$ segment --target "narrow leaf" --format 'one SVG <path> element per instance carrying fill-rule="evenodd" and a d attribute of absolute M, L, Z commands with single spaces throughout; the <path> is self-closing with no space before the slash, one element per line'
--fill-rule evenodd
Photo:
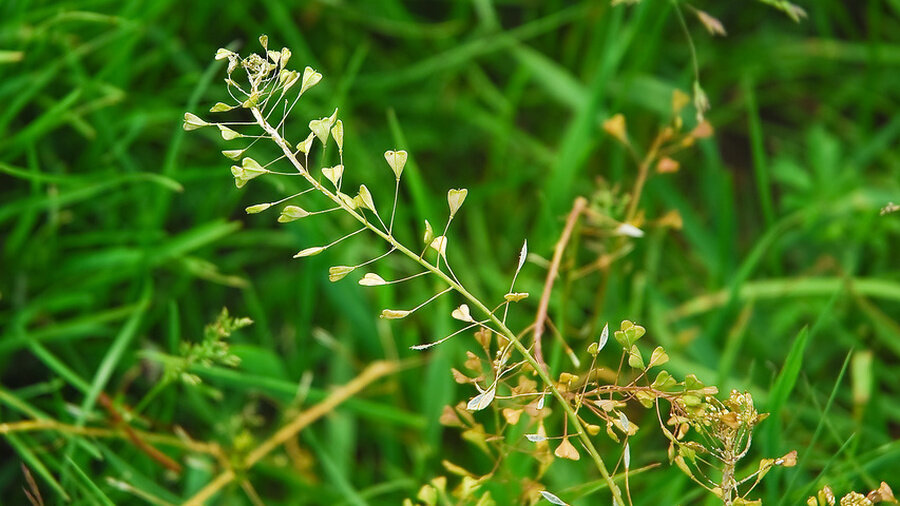
<path fill-rule="evenodd" d="M 626 236 L 636 238 L 640 238 L 644 236 L 644 232 L 638 228 L 630 224 L 626 223 L 623 223 L 615 229 L 615 235 Z"/>
<path fill-rule="evenodd" d="M 365 286 L 378 286 L 385 285 L 386 281 L 378 275 L 374 273 L 366 273 L 363 277 L 359 282 L 360 285 Z"/>
<path fill-rule="evenodd" d="M 210 125 L 209 123 L 195 115 L 191 113 L 187 112 L 184 115 L 184 121 L 183 126 L 184 130 L 189 131 L 193 130 Z"/>
<path fill-rule="evenodd" d="M 324 247 L 313 247 L 302 250 L 296 254 L 295 254 L 293 258 L 297 258 L 317 255 L 327 248 Z"/>
<path fill-rule="evenodd" d="M 310 215 L 310 213 L 303 209 L 297 206 L 289 205 L 284 208 L 281 213 L 277 221 L 281 223 L 286 223 L 290 222 L 306 217 Z"/>
<path fill-rule="evenodd" d="M 465 322 L 474 322 L 474 319 L 471 317 L 469 307 L 465 304 L 461 304 L 460 306 L 452 311 L 451 316 L 455 319 Z"/>
<path fill-rule="evenodd" d="M 493 400 L 495 395 L 495 389 L 492 385 L 492 387 L 477 395 L 470 400 L 467 405 L 467 409 L 471 411 L 479 411 L 489 406 Z"/>
<path fill-rule="evenodd" d="M 602 331 L 599 339 L 598 348 L 598 352 L 602 350 L 608 342 L 609 336 L 609 330 L 608 323 L 606 323 Z"/>
<path fill-rule="evenodd" d="M 344 278 L 344 277 L 355 269 L 355 267 L 347 266 L 333 266 L 329 268 L 329 280 L 332 282 L 336 282 Z"/>
<path fill-rule="evenodd" d="M 450 210 L 450 218 L 454 217 L 456 213 L 463 203 L 467 195 L 467 189 L 451 189 L 448 193 L 448 203 Z"/>
<path fill-rule="evenodd" d="M 528 251 L 527 246 L 527 240 L 525 240 L 521 249 L 519 256 L 518 263 L 516 271 L 517 274 L 523 267 L 526 260 Z"/>
<path fill-rule="evenodd" d="M 549 502 L 555 505 L 564 506 L 568 506 L 568 504 L 555 495 L 545 490 L 539 492 L 543 497 L 545 499 Z"/>
<path fill-rule="evenodd" d="M 334 138 L 339 149 L 342 151 L 343 145 L 343 139 L 344 133 L 343 128 L 343 124 L 341 120 L 337 120 L 334 127 L 331 130 L 332 137 Z"/>
<path fill-rule="evenodd" d="M 377 214 L 377 211 L 371 194 L 368 188 L 364 184 L 359 187 L 359 195 L 365 207 L 371 211 Z"/>
<path fill-rule="evenodd" d="M 242 135 L 224 125 L 218 124 L 217 127 L 219 128 L 221 136 L 225 140 L 232 140 L 236 138 L 241 137 Z"/>
<path fill-rule="evenodd" d="M 409 315 L 412 311 L 404 310 L 398 310 L 384 309 L 381 314 L 380 317 L 384 319 L 400 319 L 404 318 Z"/>
<path fill-rule="evenodd" d="M 431 248 L 436 250 L 442 257 L 446 257 L 446 250 L 447 240 L 445 236 L 438 236 L 433 239 L 430 245 Z"/>

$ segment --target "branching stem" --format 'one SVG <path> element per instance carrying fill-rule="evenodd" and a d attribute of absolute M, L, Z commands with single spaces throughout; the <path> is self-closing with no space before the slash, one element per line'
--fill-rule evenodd
<path fill-rule="evenodd" d="M 567 414 L 575 432 L 591 456 L 599 472 L 610 489 L 614 506 L 625 506 L 621 492 L 579 419 L 573 407 L 569 404 L 568 400 L 558 389 L 547 371 L 542 367 L 515 333 L 476 297 L 457 281 L 433 264 L 409 249 L 394 238 L 392 234 L 379 229 L 373 225 L 360 213 L 349 206 L 340 198 L 317 181 L 296 157 L 291 146 L 280 134 L 277 130 L 264 119 L 259 109 L 255 107 L 250 109 L 257 122 L 281 149 L 287 158 L 314 188 L 341 207 L 351 216 L 394 248 L 445 282 L 450 288 L 461 295 L 478 310 L 485 314 L 504 337 L 522 354 L 526 361 L 537 373 Z"/>

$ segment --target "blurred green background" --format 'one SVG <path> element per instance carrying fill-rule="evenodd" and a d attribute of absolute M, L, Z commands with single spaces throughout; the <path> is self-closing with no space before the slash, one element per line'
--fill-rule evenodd
<path fill-rule="evenodd" d="M 669 117 L 672 90 L 691 91 L 693 75 L 689 46 L 670 1 L 611 7 L 608 1 L 236 1 L 2 1 L 0 9 L 0 422 L 42 418 L 109 426 L 108 414 L 88 394 L 102 391 L 124 406 L 137 404 L 160 376 L 151 352 L 177 354 L 180 341 L 197 341 L 222 307 L 256 322 L 230 338 L 240 367 L 198 369 L 202 387 L 171 386 L 152 399 L 137 426 L 166 434 L 180 427 L 197 440 L 218 442 L 237 453 L 263 440 L 301 406 L 322 398 L 375 359 L 416 357 L 408 370 L 376 384 L 301 434 L 294 454 L 275 453 L 248 476 L 267 504 L 397 504 L 435 476 L 447 474 L 443 458 L 483 475 L 493 464 L 476 448 L 437 422 L 442 408 L 474 394 L 454 384 L 448 369 L 461 363 L 471 339 L 457 339 L 426 354 L 406 349 L 452 331 L 449 298 L 402 322 L 389 324 L 376 318 L 383 307 L 410 307 L 433 292 L 430 281 L 374 291 L 327 280 L 328 265 L 357 263 L 386 250 L 372 239 L 356 239 L 325 255 L 294 261 L 291 254 L 349 231 L 346 222 L 325 217 L 279 226 L 269 214 L 246 216 L 244 206 L 282 197 L 288 189 L 265 181 L 236 191 L 216 132 L 185 133 L 180 124 L 185 110 L 201 114 L 224 96 L 224 64 L 211 59 L 218 47 L 256 52 L 259 33 L 293 50 L 292 68 L 312 66 L 326 75 L 293 112 L 298 128 L 339 106 L 344 124 L 347 176 L 372 188 L 377 201 L 389 202 L 393 185 L 381 153 L 399 147 L 411 152 L 398 215 L 400 236 L 415 242 L 424 218 L 442 224 L 447 188 L 469 187 L 469 196 L 455 223 L 450 252 L 457 274 L 477 294 L 492 302 L 505 294 L 523 238 L 539 257 L 549 258 L 573 199 L 613 186 L 629 189 L 636 171 L 625 150 L 602 132 L 602 120 L 623 112 L 633 142 L 645 148 Z M 560 281 L 550 312 L 579 354 L 602 322 L 630 319 L 646 325 L 650 341 L 668 347 L 675 375 L 694 373 L 708 383 L 750 391 L 773 416 L 760 429 L 752 457 L 801 453 L 798 468 L 772 471 L 760 495 L 770 503 L 792 504 L 826 482 L 839 491 L 875 488 L 881 479 L 900 488 L 900 367 L 900 214 L 878 215 L 888 201 L 900 202 L 900 0 L 802 2 L 810 17 L 799 23 L 760 3 L 699 0 L 694 5 L 721 19 L 729 36 L 712 38 L 684 7 L 717 135 L 678 156 L 680 172 L 651 178 L 640 207 L 650 219 L 678 210 L 683 230 L 653 228 L 611 272 L 597 308 L 598 275 Z M 176 477 L 126 441 L 68 436 L 46 431 L 6 435 L 0 445 L 0 495 L 11 504 L 26 504 L 20 461 L 28 464 L 48 502 L 104 503 L 180 502 L 216 476 L 216 462 L 162 447 L 186 469 Z M 664 465 L 630 481 L 635 504 L 689 504 L 709 501 L 678 470 Z M 605 504 L 606 490 L 587 495 L 575 486 L 598 479 L 584 462 L 555 462 L 542 482 L 573 504 Z M 646 435 L 632 442 L 632 467 L 667 461 L 652 412 L 634 412 Z M 520 478 L 534 471 L 529 459 L 516 454 L 490 488 L 499 505 L 516 503 Z M 514 310 L 521 329 L 533 316 L 546 271 L 535 261 L 524 269 L 519 287 L 534 295 Z M 793 345 L 800 374 L 784 403 L 768 403 L 773 383 Z M 596 240 L 584 235 L 566 266 L 596 258 Z M 226 487 L 217 504 L 250 504 L 242 489 Z M 600 453 L 618 456 L 620 447 L 599 435 Z M 555 340 L 550 352 L 559 368 L 566 365 Z M 141 493 L 121 491 L 110 479 L 129 483 Z M 804 325 L 810 328 L 809 341 L 794 343 Z M 390 263 L 398 277 L 410 266 Z"/>

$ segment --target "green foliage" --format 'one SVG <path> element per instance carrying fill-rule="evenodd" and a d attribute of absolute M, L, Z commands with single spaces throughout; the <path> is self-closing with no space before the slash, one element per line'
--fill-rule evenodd
<path fill-rule="evenodd" d="M 467 324 L 459 301 L 439 299 L 401 322 L 374 318 L 384 308 L 410 309 L 441 290 L 425 278 L 393 283 L 417 272 L 392 256 L 376 266 L 355 267 L 389 249 L 361 236 L 293 263 L 289 256 L 350 231 L 347 216 L 276 222 L 288 202 L 259 206 L 302 191 L 297 178 L 252 175 L 280 153 L 240 136 L 242 127 L 179 129 L 185 110 L 244 121 L 256 97 L 234 102 L 218 84 L 235 54 L 251 51 L 259 34 L 292 49 L 284 82 L 292 93 L 307 88 L 283 130 L 301 154 L 320 156 L 322 142 L 308 124 L 341 109 L 325 136 L 328 144 L 321 181 L 355 195 L 361 183 L 394 236 L 424 249 L 442 235 L 449 188 L 469 188 L 450 231 L 426 255 L 444 251 L 460 281 L 485 299 L 515 302 L 506 323 L 520 330 L 532 324 L 565 217 L 577 195 L 589 200 L 572 233 L 548 299 L 544 357 L 555 381 L 612 385 L 620 357 L 629 376 L 639 356 L 655 390 L 684 396 L 686 384 L 750 393 L 759 409 L 781 404 L 780 414 L 761 422 L 749 453 L 735 471 L 741 479 L 759 471 L 762 459 L 799 449 L 797 467 L 771 470 L 750 495 L 773 505 L 802 503 L 828 483 L 837 491 L 876 490 L 882 478 L 892 486 L 900 455 L 896 441 L 900 289 L 896 270 L 900 168 L 897 157 L 900 24 L 896 2 L 795 1 L 809 14 L 800 24 L 758 3 L 645 1 L 614 8 L 607 2 L 192 2 L 0 2 L 0 348 L 0 426 L 0 482 L 0 497 L 16 505 L 40 494 L 46 503 L 103 504 L 179 503 L 197 492 L 232 455 L 242 456 L 375 360 L 400 360 L 405 370 L 356 394 L 240 476 L 248 480 L 222 491 L 214 502 L 245 504 L 341 503 L 393 504 L 431 499 L 423 484 L 439 489 L 437 504 L 472 502 L 596 504 L 610 491 L 571 429 L 564 443 L 560 402 L 545 396 L 503 397 L 532 387 L 515 376 L 500 384 L 490 405 L 474 414 L 464 408 L 479 392 L 471 382 L 453 383 L 450 367 L 484 387 L 494 371 L 478 337 L 466 333 L 423 351 L 408 348 L 434 342 Z M 666 459 L 665 419 L 656 418 L 657 395 L 603 403 L 641 429 L 624 443 L 623 421 L 610 415 L 615 442 L 582 403 L 585 429 L 624 485 L 625 454 L 633 504 L 689 504 L 717 500 Z M 257 322 L 223 341 L 240 365 L 188 368 L 204 382 L 197 388 L 159 385 L 169 357 L 176 357 L 225 306 Z M 634 210 L 635 154 L 645 154 L 660 134 L 681 125 L 656 158 Z M 626 351 L 612 335 L 600 342 L 604 322 L 628 319 L 645 325 L 648 332 Z M 135 443 L 125 428 L 183 468 L 178 473 Z M 697 97 L 708 100 L 707 125 L 694 137 Z M 513 293 L 509 284 L 525 237 L 529 247 Z M 403 177 L 396 217 L 388 218 L 394 181 Z M 790 340 L 819 317 L 805 344 Z M 228 45 L 221 60 L 209 62 L 218 45 Z M 788 2 L 766 2 L 790 15 Z M 683 441 L 701 437 L 693 427 Z"/>
<path fill-rule="evenodd" d="M 216 320 L 205 327 L 202 341 L 198 343 L 187 341 L 180 343 L 179 356 L 175 357 L 161 356 L 164 365 L 163 382 L 170 382 L 179 380 L 192 385 L 198 384 L 202 381 L 200 377 L 189 372 L 195 366 L 210 368 L 217 365 L 228 367 L 237 367 L 240 363 L 240 357 L 232 353 L 228 346 L 227 339 L 233 332 L 252 324 L 252 320 L 248 318 L 236 318 L 229 315 L 227 308 L 223 308 Z"/>

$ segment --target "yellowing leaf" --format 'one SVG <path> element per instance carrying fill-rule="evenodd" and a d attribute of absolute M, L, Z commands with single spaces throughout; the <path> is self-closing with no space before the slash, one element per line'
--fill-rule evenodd
<path fill-rule="evenodd" d="M 540 493 L 543 497 L 545 499 L 552 504 L 560 506 L 567 506 L 569 505 L 555 495 L 545 490 L 540 491 Z"/>
<path fill-rule="evenodd" d="M 467 195 L 467 189 L 451 189 L 448 193 L 448 202 L 450 210 L 450 218 L 452 219 L 464 201 Z"/>
<path fill-rule="evenodd" d="M 637 346 L 633 345 L 629 351 L 629 355 L 628 362 L 629 366 L 636 369 L 644 369 L 644 364 L 642 356 Z"/>
<path fill-rule="evenodd" d="M 290 49 L 286 47 L 283 47 L 280 52 L 280 63 L 281 67 L 285 67 L 288 63 L 289 60 L 292 55 L 292 53 Z"/>
<path fill-rule="evenodd" d="M 714 134 L 714 129 L 710 122 L 704 120 L 699 123 L 692 131 L 690 136 L 697 139 L 702 139 L 710 137 Z"/>
<path fill-rule="evenodd" d="M 627 145 L 628 143 L 626 123 L 625 117 L 620 113 L 603 122 L 603 129 L 610 135 L 615 138 L 620 142 Z"/>
<path fill-rule="evenodd" d="M 209 125 L 209 123 L 195 115 L 191 113 L 187 112 L 184 115 L 184 121 L 183 126 L 184 130 L 189 131 L 197 129 Z"/>
<path fill-rule="evenodd" d="M 234 109 L 234 106 L 229 106 L 229 105 L 222 102 L 217 102 L 210 110 L 210 112 L 225 112 Z"/>
<path fill-rule="evenodd" d="M 438 236 L 433 239 L 430 245 L 431 248 L 437 251 L 442 257 L 446 257 L 446 252 L 447 238 L 444 236 Z"/>
<path fill-rule="evenodd" d="M 672 108 L 673 114 L 679 114 L 683 108 L 687 106 L 690 102 L 690 96 L 682 91 L 676 88 L 673 92 L 672 97 Z"/>
<path fill-rule="evenodd" d="M 227 49 L 223 48 L 219 48 L 215 55 L 215 60 L 220 60 L 228 58 L 234 58 L 238 56 L 236 53 Z"/>
<path fill-rule="evenodd" d="M 558 458 L 562 458 L 571 460 L 576 461 L 580 459 L 580 455 L 576 448 L 570 443 L 568 436 L 562 440 L 561 444 L 557 447 L 554 453 Z"/>
<path fill-rule="evenodd" d="M 727 35 L 723 24 L 716 18 L 710 15 L 706 12 L 698 9 L 693 10 L 701 22 L 710 34 L 713 35 L 725 36 Z"/>
<path fill-rule="evenodd" d="M 520 418 L 523 411 L 522 409 L 503 408 L 502 412 L 503 416 L 507 423 L 511 425 L 517 424 Z"/>
<path fill-rule="evenodd" d="M 636 238 L 640 238 L 644 236 L 644 232 L 638 228 L 633 225 L 626 223 L 622 223 L 616 228 L 614 232 L 616 235 L 625 236 Z"/>
<path fill-rule="evenodd" d="M 337 120 L 334 126 L 331 130 L 332 137 L 334 138 L 338 147 L 342 152 L 343 144 L 343 138 L 344 134 L 343 129 L 343 125 L 341 120 Z"/>
<path fill-rule="evenodd" d="M 792 467 L 796 466 L 797 462 L 797 457 L 798 453 L 795 449 L 775 461 L 776 465 L 780 465 L 784 467 Z"/>
<path fill-rule="evenodd" d="M 336 282 L 344 278 L 344 277 L 355 269 L 355 267 L 345 266 L 333 266 L 329 268 L 329 280 L 332 282 Z"/>
<path fill-rule="evenodd" d="M 432 227 L 426 218 L 425 222 L 424 243 L 429 245 L 434 238 L 434 232 Z"/>
<path fill-rule="evenodd" d="M 304 71 L 302 81 L 300 93 L 301 95 L 310 88 L 316 84 L 321 80 L 323 76 L 319 73 L 315 71 L 312 67 L 307 66 Z"/>
<path fill-rule="evenodd" d="M 679 162 L 669 157 L 662 157 L 657 164 L 657 172 L 662 174 L 669 173 L 674 173 L 678 171 L 680 167 Z"/>
<path fill-rule="evenodd" d="M 295 258 L 304 257 L 317 255 L 327 248 L 323 247 L 312 247 L 302 250 L 293 256 Z"/>
<path fill-rule="evenodd" d="M 398 310 L 384 309 L 381 314 L 380 317 L 384 319 L 400 319 L 404 318 L 412 312 L 405 310 Z"/>
<path fill-rule="evenodd" d="M 408 158 L 407 152 L 403 150 L 395 151 L 390 150 L 385 152 L 384 156 L 395 175 L 396 179 L 400 179 L 403 170 Z"/>
<path fill-rule="evenodd" d="M 338 112 L 337 107 L 330 117 L 325 117 L 315 120 L 309 121 L 309 129 L 313 132 L 323 145 L 326 145 L 330 132 L 332 126 L 336 120 Z"/>
<path fill-rule="evenodd" d="M 219 128 L 221 136 L 225 140 L 232 140 L 239 137 L 242 137 L 242 135 L 224 125 L 218 124 L 217 127 Z"/>
<path fill-rule="evenodd" d="M 286 223 L 290 222 L 306 217 L 310 215 L 310 213 L 303 209 L 297 206 L 289 205 L 284 208 L 281 213 L 277 221 L 281 223 Z"/>
<path fill-rule="evenodd" d="M 474 322 L 474 319 L 471 317 L 469 307 L 465 304 L 461 304 L 460 306 L 452 311 L 451 316 L 455 319 L 465 322 Z"/>
<path fill-rule="evenodd" d="M 343 165 L 338 165 L 329 168 L 327 167 L 321 169 L 323 175 L 332 183 L 335 188 L 339 188 L 344 169 Z"/>
<path fill-rule="evenodd" d="M 309 153 L 311 149 L 312 143 L 315 137 L 315 134 L 311 132 L 305 140 L 297 144 L 296 149 L 305 154 Z"/>
<path fill-rule="evenodd" d="M 490 405 L 494 398 L 495 394 L 495 389 L 492 385 L 492 387 L 477 395 L 470 400 L 467 404 L 467 409 L 471 411 L 478 411 L 483 409 Z"/>
<path fill-rule="evenodd" d="M 651 367 L 664 364 L 669 361 L 669 357 L 665 351 L 662 347 L 658 347 L 653 350 L 649 363 L 650 368 Z"/>
<path fill-rule="evenodd" d="M 342 192 L 338 191 L 337 195 L 342 202 L 347 208 L 352 209 L 357 209 L 357 202 L 352 198 L 348 195 Z"/>
<path fill-rule="evenodd" d="M 248 214 L 254 214 L 262 212 L 271 207 L 272 203 L 263 203 L 261 204 L 253 205 L 245 208 L 245 212 Z"/>
<path fill-rule="evenodd" d="M 375 213 L 377 213 L 373 199 L 371 193 L 365 185 L 361 185 L 359 189 L 359 195 L 365 207 Z"/>
<path fill-rule="evenodd" d="M 359 284 L 363 286 L 378 286 L 385 285 L 386 281 L 378 275 L 374 273 L 366 273 L 362 279 L 360 279 Z"/>

